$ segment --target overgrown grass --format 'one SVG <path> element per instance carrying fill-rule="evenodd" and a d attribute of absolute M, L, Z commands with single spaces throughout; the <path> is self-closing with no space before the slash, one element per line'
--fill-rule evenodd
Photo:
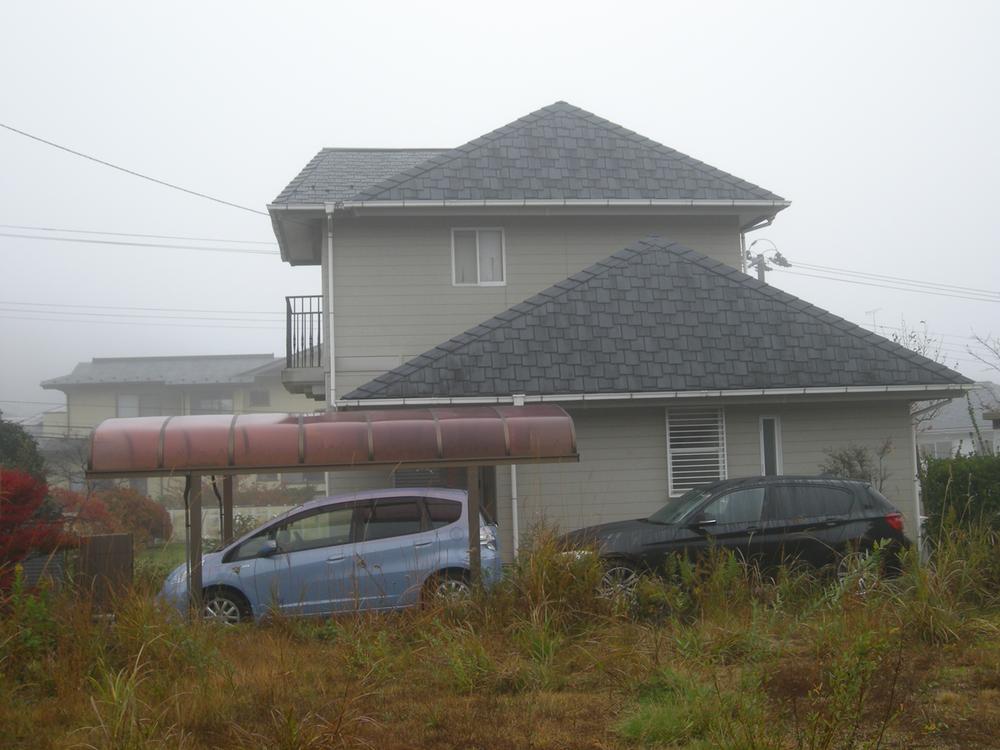
<path fill-rule="evenodd" d="M 595 556 L 568 554 L 543 530 L 498 587 L 471 597 L 393 614 L 362 613 L 321 620 L 276 619 L 262 625 L 231 628 L 184 622 L 155 604 L 150 581 L 121 597 L 111 617 L 95 615 L 85 598 L 72 591 L 26 591 L 19 581 L 0 600 L 0 733 L 5 748 L 525 748 L 724 748 L 748 750 L 920 747 L 995 747 L 1000 733 L 1000 543 L 990 530 L 972 527 L 943 536 L 926 564 L 904 555 L 900 577 L 880 578 L 878 555 L 853 562 L 842 580 L 801 569 L 760 572 L 719 551 L 697 564 L 676 559 L 662 577 L 643 578 L 633 599 L 600 595 L 601 567 Z"/>

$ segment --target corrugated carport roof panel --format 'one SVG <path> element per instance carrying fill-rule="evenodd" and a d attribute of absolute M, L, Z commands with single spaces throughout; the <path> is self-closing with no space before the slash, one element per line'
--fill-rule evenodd
<path fill-rule="evenodd" d="M 92 438 L 88 477 L 201 473 L 251 473 L 276 470 L 334 469 L 375 466 L 481 465 L 578 460 L 572 417 L 557 405 L 540 405 L 338 412 L 316 415 L 264 414 L 123 418 L 105 420 L 96 429 Z"/>

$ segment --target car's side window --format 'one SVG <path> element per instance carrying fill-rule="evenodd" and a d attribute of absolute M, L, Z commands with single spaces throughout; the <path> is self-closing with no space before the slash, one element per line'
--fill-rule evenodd
<path fill-rule="evenodd" d="M 347 505 L 296 517 L 278 527 L 275 537 L 279 552 L 293 552 L 321 547 L 326 547 L 350 543 L 354 505 Z"/>
<path fill-rule="evenodd" d="M 827 485 L 781 484 L 769 487 L 767 499 L 767 519 L 781 521 L 845 515 L 849 513 L 853 502 L 853 495 L 844 489 Z"/>
<path fill-rule="evenodd" d="M 436 529 L 441 528 L 459 520 L 461 515 L 462 507 L 461 503 L 456 501 L 438 498 L 426 498 L 424 502 L 427 510 L 430 529 Z"/>
<path fill-rule="evenodd" d="M 394 498 L 376 499 L 370 501 L 359 508 L 359 541 L 370 541 L 418 533 L 423 530 L 420 506 L 417 498 Z"/>
<path fill-rule="evenodd" d="M 719 524 L 749 524 L 759 522 L 761 515 L 765 491 L 763 487 L 753 487 L 730 492 L 715 499 L 705 506 L 699 515 L 700 520 L 714 520 Z"/>
<path fill-rule="evenodd" d="M 242 543 L 227 557 L 226 562 L 241 561 L 255 558 L 259 556 L 266 546 L 268 540 L 274 538 L 274 528 L 269 528 L 246 540 Z"/>

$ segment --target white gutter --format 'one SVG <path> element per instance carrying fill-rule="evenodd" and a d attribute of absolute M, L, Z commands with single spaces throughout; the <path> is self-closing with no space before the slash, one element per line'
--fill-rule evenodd
<path fill-rule="evenodd" d="M 324 203 L 280 204 L 267 204 L 268 211 L 305 210 L 330 212 L 342 209 L 370 209 L 391 208 L 494 207 L 498 208 L 521 207 L 655 207 L 760 208 L 785 208 L 791 205 L 790 201 L 776 200 L 745 200 L 671 199 L 485 199 L 481 200 L 444 200 L 348 201 Z"/>
<path fill-rule="evenodd" d="M 947 384 L 943 385 L 908 385 L 809 387 L 758 389 L 638 392 L 523 395 L 523 403 L 631 401 L 666 400 L 682 400 L 704 398 L 732 398 L 800 396 L 851 394 L 918 394 L 930 392 L 965 392 L 972 388 L 974 384 Z M 343 399 L 336 401 L 336 407 L 433 406 L 496 404 L 513 404 L 515 396 L 490 396 L 486 397 L 424 397 L 377 399 Z"/>

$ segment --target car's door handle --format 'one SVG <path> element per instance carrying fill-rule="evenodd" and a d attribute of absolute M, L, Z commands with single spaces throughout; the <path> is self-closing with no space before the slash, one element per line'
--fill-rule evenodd
<path fill-rule="evenodd" d="M 327 558 L 327 562 L 333 563 L 334 562 L 340 562 L 344 560 L 344 555 L 340 555 L 338 556 L 331 556 Z"/>
<path fill-rule="evenodd" d="M 430 541 L 427 541 L 423 542 L 417 542 L 412 545 L 416 548 L 426 547 L 431 545 L 433 543 Z"/>

